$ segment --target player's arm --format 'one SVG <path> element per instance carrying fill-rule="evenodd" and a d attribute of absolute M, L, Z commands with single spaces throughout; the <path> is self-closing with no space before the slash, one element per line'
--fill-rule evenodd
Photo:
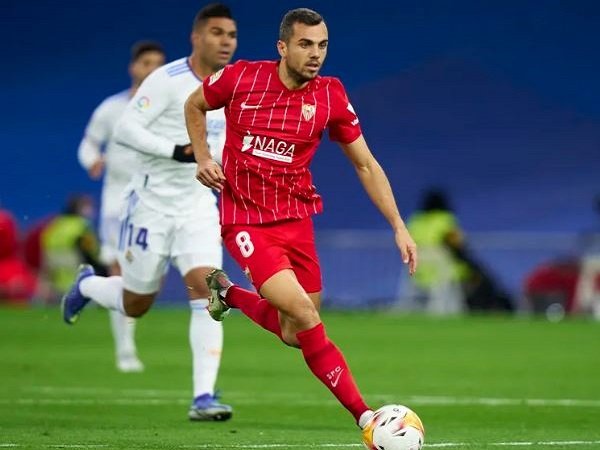
<path fill-rule="evenodd" d="M 114 137 L 116 141 L 137 151 L 155 156 L 172 159 L 182 162 L 195 162 L 189 143 L 177 143 L 164 136 L 158 135 L 148 130 L 148 126 L 169 106 L 172 96 L 170 83 L 166 75 L 161 72 L 155 72 L 146 78 L 137 91 L 135 96 L 131 99 L 115 128 Z"/>
<path fill-rule="evenodd" d="M 104 168 L 104 160 L 102 152 L 102 148 L 109 138 L 111 131 L 106 116 L 105 104 L 103 103 L 96 108 L 87 126 L 78 148 L 78 160 L 82 167 L 87 171 L 90 178 L 95 180 L 101 178 Z"/>
<path fill-rule="evenodd" d="M 185 114 L 186 125 L 197 164 L 197 171 L 196 178 L 204 185 L 221 192 L 225 178 L 224 174 L 219 164 L 211 156 L 206 138 L 207 133 L 206 116 L 207 112 L 216 108 L 211 107 L 205 99 L 203 86 L 201 86 L 193 92 L 186 101 L 184 110 Z"/>
<path fill-rule="evenodd" d="M 388 221 L 394 230 L 396 243 L 401 251 L 403 262 L 409 266 L 409 272 L 412 276 L 416 270 L 418 261 L 416 244 L 410 235 L 400 214 L 388 179 L 384 171 L 369 149 L 364 137 L 361 135 L 351 143 L 339 143 L 345 154 L 352 163 L 363 186 L 372 201 Z"/>

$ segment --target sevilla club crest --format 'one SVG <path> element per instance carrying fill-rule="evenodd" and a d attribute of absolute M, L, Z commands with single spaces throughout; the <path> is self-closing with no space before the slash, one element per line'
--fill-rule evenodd
<path fill-rule="evenodd" d="M 316 110 L 316 106 L 315 105 L 307 104 L 303 104 L 302 107 L 302 115 L 306 121 L 308 121 L 312 119 L 314 115 Z"/>

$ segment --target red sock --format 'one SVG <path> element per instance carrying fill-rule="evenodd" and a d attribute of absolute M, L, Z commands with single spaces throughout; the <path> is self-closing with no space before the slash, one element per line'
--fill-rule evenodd
<path fill-rule="evenodd" d="M 263 328 L 282 338 L 281 328 L 279 322 L 278 310 L 270 304 L 264 299 L 254 292 L 246 290 L 237 286 L 231 286 L 227 291 L 225 301 L 228 306 L 239 309 L 248 317 Z"/>
<path fill-rule="evenodd" d="M 308 330 L 303 331 L 296 334 L 302 350 L 303 355 L 309 367 L 314 374 L 335 396 L 354 417 L 357 422 L 363 412 L 369 409 L 362 397 L 356 385 L 350 370 L 341 352 L 327 336 L 323 324 L 319 323 L 318 325 Z"/>

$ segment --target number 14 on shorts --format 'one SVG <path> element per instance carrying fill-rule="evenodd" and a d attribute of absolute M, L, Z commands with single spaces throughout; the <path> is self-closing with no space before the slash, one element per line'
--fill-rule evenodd
<path fill-rule="evenodd" d="M 130 223 L 125 225 L 124 230 L 122 230 L 120 247 L 122 250 L 124 246 L 131 247 L 134 245 L 140 246 L 145 251 L 148 245 L 147 243 L 148 229 L 143 227 L 136 228 L 133 224 Z"/>

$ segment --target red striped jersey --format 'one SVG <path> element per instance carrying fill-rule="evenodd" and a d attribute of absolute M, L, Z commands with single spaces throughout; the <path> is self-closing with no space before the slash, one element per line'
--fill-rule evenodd
<path fill-rule="evenodd" d="M 261 224 L 290 219 L 304 218 L 322 212 L 322 202 L 313 183 L 309 166 L 327 127 L 331 140 L 343 143 L 351 143 L 361 135 L 359 121 L 338 78 L 318 76 L 301 89 L 288 90 L 278 78 L 278 61 L 238 61 L 216 73 L 203 85 L 204 95 L 209 105 L 214 108 L 225 107 L 226 123 L 226 140 L 223 153 L 223 168 L 226 180 L 220 199 L 221 224 Z"/>

